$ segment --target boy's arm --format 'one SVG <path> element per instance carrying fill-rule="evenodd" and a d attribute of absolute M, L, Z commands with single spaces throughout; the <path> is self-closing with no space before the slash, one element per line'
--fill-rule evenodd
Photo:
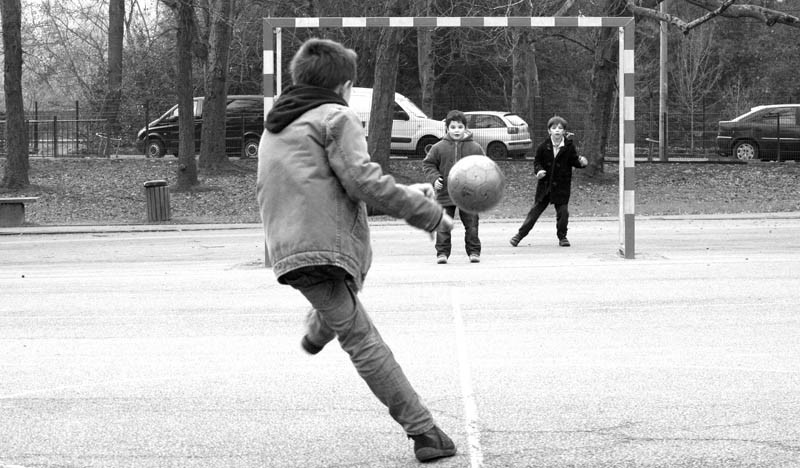
<path fill-rule="evenodd" d="M 573 156 L 574 156 L 571 161 L 573 167 L 580 169 L 584 168 L 588 165 L 588 161 L 585 157 L 577 155 L 577 150 L 573 149 Z"/>
<path fill-rule="evenodd" d="M 330 113 L 325 123 L 327 128 L 326 151 L 330 166 L 347 193 L 351 198 L 363 201 L 368 205 L 388 215 L 406 220 L 411 225 L 429 232 L 436 229 L 443 217 L 443 208 L 421 191 L 395 182 L 393 177 L 383 173 L 379 164 L 370 161 L 363 127 L 360 120 L 354 112 L 344 109 Z"/>
<path fill-rule="evenodd" d="M 438 148 L 433 147 L 426 155 L 422 162 L 422 167 L 426 182 L 434 184 L 438 178 L 443 177 L 439 170 L 440 164 L 440 160 Z"/>
<path fill-rule="evenodd" d="M 535 154 L 534 159 L 534 175 L 539 179 L 543 178 L 546 173 L 543 163 L 542 158 L 543 160 L 544 151 L 543 147 L 538 147 Z"/>

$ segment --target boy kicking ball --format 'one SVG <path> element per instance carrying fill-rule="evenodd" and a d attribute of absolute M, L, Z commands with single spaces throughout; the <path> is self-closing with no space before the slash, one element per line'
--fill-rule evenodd
<path fill-rule="evenodd" d="M 413 441 L 416 458 L 423 462 L 455 455 L 455 444 L 436 424 L 428 408 L 423 404 L 376 328 L 357 296 L 369 269 L 372 257 L 366 203 L 393 217 L 403 218 L 411 225 L 428 232 L 451 229 L 453 221 L 433 199 L 434 190 L 431 184 L 401 185 L 382 173 L 380 166 L 370 161 L 363 127 L 357 114 L 347 106 L 356 75 L 356 53 L 333 41 L 311 38 L 301 46 L 291 62 L 292 85 L 284 90 L 268 114 L 259 147 L 257 195 L 272 267 L 279 283 L 288 284 L 302 293 L 312 306 L 301 345 L 308 354 L 315 354 L 336 337 L 372 391 Z"/>

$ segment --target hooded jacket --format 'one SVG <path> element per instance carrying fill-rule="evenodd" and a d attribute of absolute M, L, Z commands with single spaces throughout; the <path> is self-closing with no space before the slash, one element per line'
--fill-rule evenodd
<path fill-rule="evenodd" d="M 434 183 L 437 179 L 441 178 L 443 183 L 443 188 L 437 192 L 437 200 L 441 206 L 454 206 L 455 204 L 450 197 L 447 186 L 448 178 L 451 169 L 456 162 L 466 156 L 475 155 L 484 155 L 482 147 L 472 139 L 472 133 L 467 133 L 459 140 L 453 140 L 448 134 L 441 140 L 432 147 L 422 162 L 423 170 L 427 182 Z"/>
<path fill-rule="evenodd" d="M 563 146 L 555 157 L 553 153 L 553 144 L 549 137 L 537 147 L 534 160 L 534 174 L 544 169 L 546 173 L 544 178 L 538 180 L 536 192 L 536 203 L 540 203 L 546 195 L 550 193 L 550 202 L 554 204 L 565 204 L 569 202 L 571 189 L 572 168 L 583 168 L 572 140 L 565 137 Z"/>
<path fill-rule="evenodd" d="M 360 289 L 371 264 L 372 255 L 367 217 L 366 204 L 394 217 L 405 219 L 412 226 L 428 231 L 434 231 L 442 217 L 443 209 L 418 191 L 396 183 L 391 176 L 383 174 L 379 165 L 370 161 L 363 126 L 358 116 L 338 95 L 327 89 L 304 86 L 293 86 L 284 90 L 268 114 L 260 143 L 257 182 L 257 197 L 266 236 L 267 249 L 274 273 L 281 283 L 284 274 L 302 267 L 331 265 L 343 268 L 352 279 L 356 289 Z"/>

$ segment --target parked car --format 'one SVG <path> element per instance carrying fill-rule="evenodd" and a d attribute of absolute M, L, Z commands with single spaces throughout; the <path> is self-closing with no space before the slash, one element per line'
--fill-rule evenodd
<path fill-rule="evenodd" d="M 260 95 L 231 95 L 227 98 L 225 126 L 226 155 L 244 158 L 257 157 L 259 140 L 263 129 L 263 118 L 264 98 Z M 138 132 L 136 144 L 138 149 L 148 157 L 160 158 L 167 154 L 178 155 L 178 108 L 176 104 L 160 117 Z M 195 148 L 199 149 L 202 125 L 203 97 L 195 97 L 194 102 L 195 142 Z"/>
<path fill-rule="evenodd" d="M 493 159 L 504 159 L 508 157 L 523 157 L 532 150 L 532 141 L 527 123 L 517 114 L 507 112 L 487 111 L 470 111 L 465 113 L 467 120 L 467 128 L 473 135 L 473 139 L 482 146 L 487 156 Z"/>
<path fill-rule="evenodd" d="M 741 160 L 764 159 L 777 159 L 780 153 L 780 160 L 789 159 L 800 159 L 800 104 L 782 104 L 780 105 L 765 105 L 754 107 L 748 112 L 728 121 L 720 121 L 718 125 L 717 144 L 719 153 L 724 156 L 736 157 Z"/>
<path fill-rule="evenodd" d="M 431 146 L 440 140 L 444 135 L 444 126 L 442 122 L 430 118 L 409 99 L 400 93 L 395 93 L 395 98 L 391 108 L 392 116 L 391 149 L 392 153 L 413 155 L 419 157 L 424 157 Z M 368 132 L 372 100 L 372 88 L 353 87 L 349 107 L 355 111 L 361 118 Z"/>

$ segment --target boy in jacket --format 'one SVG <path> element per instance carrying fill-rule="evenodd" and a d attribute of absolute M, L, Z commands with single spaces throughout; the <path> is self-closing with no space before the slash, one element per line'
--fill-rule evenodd
<path fill-rule="evenodd" d="M 561 247 L 569 247 L 570 243 L 567 238 L 568 221 L 569 217 L 568 206 L 571 189 L 572 168 L 584 168 L 589 164 L 586 158 L 578 155 L 572 140 L 565 138 L 567 121 L 559 116 L 554 116 L 547 122 L 549 137 L 539 145 L 535 153 L 534 166 L 535 175 L 538 180 L 535 198 L 535 202 L 518 231 L 510 240 L 510 244 L 515 247 L 530 231 L 542 213 L 551 202 L 555 207 L 556 213 L 556 233 Z"/>
<path fill-rule="evenodd" d="M 456 206 L 448 194 L 447 183 L 450 170 L 457 161 L 466 156 L 475 155 L 484 155 L 482 147 L 472 139 L 472 135 L 467 130 L 467 119 L 463 112 L 456 110 L 451 110 L 445 118 L 446 133 L 445 137 L 431 148 L 422 163 L 425 176 L 433 185 L 437 193 L 437 200 L 451 218 L 455 218 Z M 465 248 L 470 262 L 476 263 L 480 262 L 481 244 L 478 233 L 479 217 L 477 213 L 470 213 L 459 209 L 459 216 L 465 229 Z M 446 264 L 451 252 L 451 231 L 437 231 L 435 245 L 438 264 Z"/>
<path fill-rule="evenodd" d="M 257 182 L 257 196 L 265 232 L 268 254 L 278 282 L 292 286 L 305 296 L 312 307 L 306 319 L 306 333 L 300 344 L 308 354 L 315 354 L 336 337 L 360 375 L 414 443 L 415 455 L 421 462 L 456 454 L 455 444 L 436 424 L 429 410 L 423 404 L 376 328 L 357 296 L 371 264 L 372 257 L 366 203 L 427 232 L 450 229 L 453 221 L 433 199 L 434 193 L 431 184 L 401 185 L 382 173 L 380 166 L 370 161 L 363 126 L 357 114 L 348 107 L 353 81 L 356 77 L 356 53 L 333 41 L 311 38 L 301 46 L 291 62 L 292 85 L 285 89 L 268 114 L 260 143 Z"/>

